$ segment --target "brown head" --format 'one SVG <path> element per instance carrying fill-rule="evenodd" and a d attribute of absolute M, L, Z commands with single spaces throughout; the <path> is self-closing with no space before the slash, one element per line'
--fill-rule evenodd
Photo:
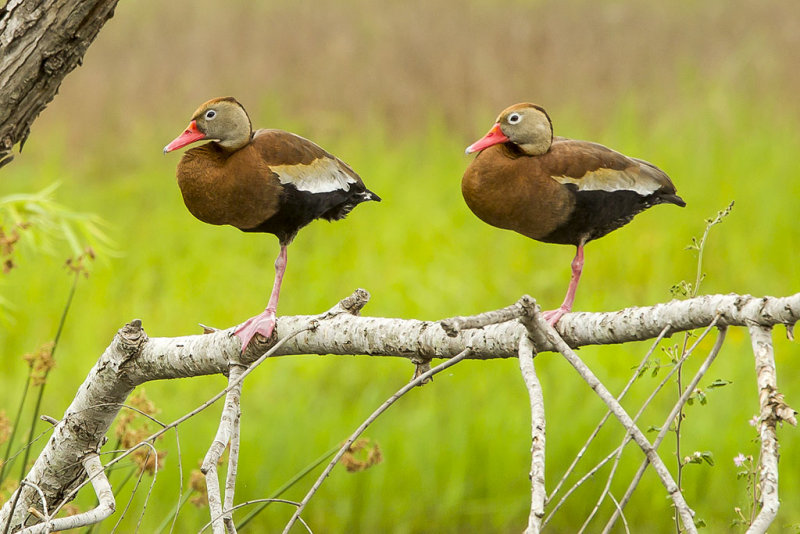
<path fill-rule="evenodd" d="M 196 141 L 205 140 L 213 140 L 226 149 L 232 151 L 240 149 L 250 142 L 252 128 L 250 120 L 242 105 L 232 97 L 222 97 L 210 100 L 199 107 L 192 116 L 190 123 L 184 132 L 164 148 L 165 153 L 181 148 Z"/>
<path fill-rule="evenodd" d="M 540 106 L 529 103 L 518 103 L 501 112 L 494 125 L 485 136 L 471 145 L 466 150 L 467 154 L 485 149 L 493 145 L 510 142 L 518 146 L 525 154 L 533 156 L 545 154 L 550 148 L 553 137 L 552 123 L 546 111 Z"/>

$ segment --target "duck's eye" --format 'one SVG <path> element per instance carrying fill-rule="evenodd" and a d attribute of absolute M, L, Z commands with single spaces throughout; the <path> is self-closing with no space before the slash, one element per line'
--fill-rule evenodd
<path fill-rule="evenodd" d="M 513 113 L 508 116 L 507 120 L 509 124 L 516 124 L 520 122 L 522 117 L 519 113 Z"/>
<path fill-rule="evenodd" d="M 207 120 L 211 120 L 215 118 L 217 114 L 215 110 L 211 109 L 205 113 L 205 119 Z"/>

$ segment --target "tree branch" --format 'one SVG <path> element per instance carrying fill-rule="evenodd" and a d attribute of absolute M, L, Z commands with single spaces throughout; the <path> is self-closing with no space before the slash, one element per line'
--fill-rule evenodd
<path fill-rule="evenodd" d="M 0 11 L 0 116 L 0 168 L 13 158 L 9 155 L 15 144 L 19 143 L 21 149 L 30 131 L 31 125 L 56 94 L 65 76 L 80 64 L 88 47 L 96 37 L 102 27 L 112 16 L 118 0 L 9 0 Z"/>
<path fill-rule="evenodd" d="M 542 522 L 546 500 L 545 473 L 545 440 L 546 442 L 544 400 L 541 385 L 535 372 L 533 344 L 528 337 L 522 337 L 520 341 L 519 354 L 519 363 L 524 382 L 529 393 L 531 408 L 532 432 L 531 457 L 531 467 L 530 476 L 532 489 L 531 496 L 531 506 L 528 523 L 524 534 L 538 534 L 542 528 Z"/>
<path fill-rule="evenodd" d="M 760 415 L 758 421 L 758 427 L 760 438 L 760 477 L 759 481 L 761 510 L 747 531 L 748 534 L 760 534 L 765 532 L 777 515 L 780 504 L 778 496 L 778 444 L 775 425 L 780 421 L 784 420 L 796 426 L 795 412 L 784 403 L 782 395 L 778 393 L 776 369 L 771 334 L 771 328 L 753 325 L 749 329 L 754 354 L 760 405 Z"/>
<path fill-rule="evenodd" d="M 226 528 L 230 534 L 236 530 L 232 523 L 230 514 L 223 514 L 222 509 L 230 509 L 233 505 L 237 467 L 238 463 L 240 408 L 240 400 L 243 381 L 239 379 L 247 367 L 235 362 L 231 362 L 229 372 L 229 379 L 231 386 L 226 396 L 217 433 L 206 455 L 201 467 L 201 472 L 206 476 L 207 491 L 210 515 L 217 518 L 212 524 L 213 534 L 223 534 Z M 222 501 L 217 471 L 217 465 L 230 441 L 231 447 L 225 489 L 224 506 Z"/>
<path fill-rule="evenodd" d="M 54 532 L 86 526 L 101 522 L 112 514 L 115 509 L 115 498 L 99 457 L 96 453 L 91 453 L 83 460 L 83 466 L 98 498 L 98 506 L 86 512 L 67 517 L 47 520 L 22 530 L 20 534 L 39 534 L 45 532 Z M 47 511 L 45 506 L 44 511 L 46 517 Z"/>
<path fill-rule="evenodd" d="M 279 317 L 273 339 L 259 340 L 240 357 L 240 342 L 227 331 L 173 338 L 148 338 L 137 319 L 121 329 L 89 374 L 62 418 L 53 430 L 53 435 L 28 474 L 26 481 L 40 488 L 50 504 L 69 497 L 85 478 L 81 463 L 87 451 L 96 451 L 126 398 L 136 386 L 148 381 L 226 373 L 231 360 L 251 364 L 270 346 L 276 355 L 305 354 L 342 354 L 404 357 L 413 360 L 452 357 L 471 346 L 469 358 L 481 359 L 517 357 L 521 336 L 528 336 L 528 330 L 516 319 L 459 332 L 450 338 L 437 322 L 356 316 L 369 295 L 361 289 L 323 315 Z M 574 347 L 595 344 L 619 343 L 656 337 L 670 324 L 670 333 L 706 326 L 719 314 L 718 326 L 794 324 L 800 317 L 800 293 L 784 298 L 714 295 L 610 313 L 577 313 L 564 316 L 557 327 L 567 345 Z M 21 488 L 19 502 L 12 514 L 11 499 L 0 511 L 0 524 L 5 524 L 11 515 L 12 530 L 39 521 L 28 513 L 28 508 L 40 500 L 35 490 L 27 486 Z M 531 337 L 537 353 L 555 350 L 556 340 L 533 328 Z M 527 316 L 533 300 L 526 296 L 513 315 Z"/>

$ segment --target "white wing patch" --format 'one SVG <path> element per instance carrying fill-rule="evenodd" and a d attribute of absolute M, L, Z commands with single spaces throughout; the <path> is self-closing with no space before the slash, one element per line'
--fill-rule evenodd
<path fill-rule="evenodd" d="M 338 190 L 349 191 L 350 184 L 357 183 L 356 179 L 347 173 L 336 160 L 324 157 L 316 159 L 309 164 L 275 165 L 269 167 L 275 173 L 282 184 L 292 184 L 299 190 L 315 193 L 324 193 Z"/>
<path fill-rule="evenodd" d="M 643 196 L 647 196 L 658 190 L 663 184 L 644 173 L 634 173 L 626 171 L 619 171 L 611 169 L 602 168 L 587 173 L 579 178 L 564 176 L 553 176 L 553 179 L 562 184 L 573 184 L 577 186 L 578 190 L 587 191 L 595 190 L 611 192 L 623 190 L 633 191 Z"/>

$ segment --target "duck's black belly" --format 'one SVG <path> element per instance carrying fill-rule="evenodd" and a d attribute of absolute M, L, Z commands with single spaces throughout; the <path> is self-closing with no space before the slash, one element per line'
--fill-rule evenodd
<path fill-rule="evenodd" d="M 567 220 L 553 231 L 538 240 L 549 243 L 578 245 L 601 237 L 623 226 L 631 221 L 636 214 L 656 204 L 663 202 L 656 194 L 643 196 L 633 191 L 621 190 L 612 192 L 596 190 L 588 191 L 578 191 L 576 186 L 570 184 L 566 186 L 572 190 L 575 200 L 575 204 Z"/>
<path fill-rule="evenodd" d="M 321 193 L 315 193 L 299 190 L 293 184 L 283 184 L 279 210 L 272 216 L 254 228 L 240 229 L 246 232 L 263 232 L 275 234 L 283 245 L 291 242 L 299 230 L 314 220 L 322 218 L 329 221 L 342 219 L 359 203 L 369 200 L 380 200 L 377 196 L 367 191 L 363 184 L 352 184 L 348 191 L 338 190 Z"/>

